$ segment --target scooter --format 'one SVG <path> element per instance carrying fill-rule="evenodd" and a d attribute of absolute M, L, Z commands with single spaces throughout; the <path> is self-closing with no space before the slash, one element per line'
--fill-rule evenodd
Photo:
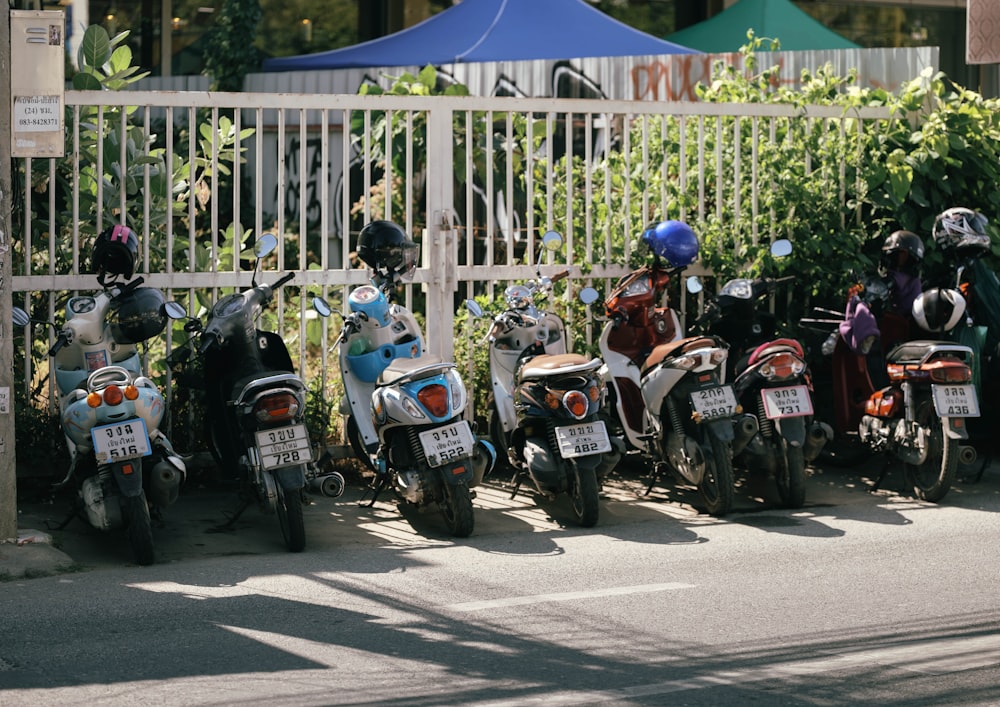
<path fill-rule="evenodd" d="M 61 422 L 71 460 L 70 467 L 55 489 L 74 488 L 78 501 L 60 529 L 82 511 L 91 525 L 102 532 L 124 528 L 135 562 L 144 566 L 156 561 L 151 518 L 177 500 L 187 468 L 159 427 L 166 409 L 164 398 L 155 383 L 144 375 L 137 344 L 160 334 L 166 326 L 162 295 L 158 290 L 141 287 L 142 276 L 125 283 L 103 281 L 104 290 L 92 295 L 73 296 L 67 301 L 65 322 L 48 352 L 58 391 Z M 22 327 L 31 321 L 25 311 L 14 307 L 14 323 Z"/>
<path fill-rule="evenodd" d="M 743 448 L 758 431 L 756 416 L 743 413 L 732 386 L 725 384 L 725 367 L 729 352 L 727 342 L 714 335 L 684 337 L 678 315 L 668 306 L 658 306 L 672 278 L 680 274 L 697 255 L 697 250 L 680 260 L 664 259 L 653 246 L 653 261 L 619 280 L 604 301 L 605 322 L 598 345 L 605 364 L 600 372 L 610 392 L 607 410 L 614 434 L 624 440 L 628 450 L 652 462 L 652 474 L 647 493 L 669 472 L 697 488 L 708 513 L 721 517 L 731 510 L 734 499 L 733 450 Z"/>
<path fill-rule="evenodd" d="M 541 299 L 551 292 L 553 284 L 570 274 L 565 270 L 552 277 L 541 276 L 540 261 L 536 266 L 537 279 L 508 287 L 504 294 L 506 310 L 491 316 L 491 326 L 483 342 L 489 343 L 489 369 L 493 394 L 488 413 L 490 435 L 495 445 L 506 452 L 507 461 L 513 471 L 511 499 L 516 496 L 524 479 L 529 479 L 538 493 L 551 498 L 562 492 L 570 495 L 577 522 L 584 527 L 593 527 L 599 519 L 599 491 L 603 480 L 618 462 L 625 445 L 611 438 L 599 414 L 606 391 L 599 374 L 603 360 L 567 352 L 565 326 L 560 316 L 537 308 Z M 563 244 L 561 235 L 551 230 L 542 237 L 543 248 L 556 251 Z M 484 317 L 484 311 L 474 300 L 466 300 L 466 306 L 473 318 Z M 580 295 L 586 305 L 597 299 L 597 291 L 587 287 Z"/>
<path fill-rule="evenodd" d="M 739 405 L 756 415 L 758 431 L 741 449 L 734 447 L 734 461 L 751 470 L 762 471 L 774 477 L 781 502 L 786 507 L 799 509 L 805 502 L 807 473 L 806 464 L 814 460 L 833 435 L 833 429 L 826 423 L 815 421 L 811 394 L 812 383 L 802 345 L 796 339 L 776 336 L 774 315 L 762 308 L 760 303 L 782 284 L 795 280 L 794 276 L 780 278 L 734 279 L 727 282 L 709 302 L 693 328 L 720 336 L 730 345 L 727 378 L 731 380 Z M 791 254 L 791 242 L 781 238 L 772 244 L 771 253 L 776 259 Z"/>
<path fill-rule="evenodd" d="M 952 487 L 958 465 L 975 463 L 976 449 L 961 442 L 968 439 L 967 419 L 981 415 L 971 370 L 972 348 L 942 339 L 964 317 L 965 303 L 959 291 L 930 288 L 917 297 L 913 305 L 913 317 L 923 330 L 940 335 L 940 339 L 897 340 L 905 328 L 902 315 L 888 311 L 877 317 L 879 298 L 885 298 L 888 288 L 869 277 L 864 287 L 853 287 L 844 317 L 839 323 L 832 353 L 834 384 L 840 420 L 857 420 L 857 438 L 873 452 L 886 454 L 886 463 L 871 489 L 879 489 L 893 460 L 902 462 L 906 481 L 916 498 L 932 502 L 941 501 Z M 881 355 L 871 356 L 885 331 L 893 342 L 878 371 Z M 873 373 L 885 378 L 885 384 L 873 382 Z M 806 323 L 820 323 L 831 320 L 811 319 Z M 858 416 L 854 410 L 859 404 L 863 408 Z"/>
<path fill-rule="evenodd" d="M 306 543 L 302 496 L 313 457 L 308 430 L 304 421 L 307 387 L 295 372 L 286 344 L 278 334 L 258 329 L 255 322 L 276 291 L 295 276 L 290 272 L 271 285 L 255 282 L 261 259 L 277 248 L 277 238 L 266 233 L 254 243 L 255 264 L 250 289 L 222 297 L 213 306 L 206 321 L 189 316 L 181 303 L 167 302 L 166 311 L 172 319 L 186 321 L 184 329 L 191 335 L 187 342 L 170 353 L 168 360 L 178 373 L 178 380 L 204 392 L 210 447 L 223 472 L 239 481 L 238 503 L 225 526 L 232 526 L 249 506 L 255 503 L 264 514 L 276 514 L 287 550 L 300 553 Z"/>
<path fill-rule="evenodd" d="M 385 489 L 391 488 L 399 498 L 423 511 L 439 508 L 451 536 L 468 537 L 474 530 L 473 490 L 492 468 L 497 454 L 490 443 L 477 439 L 469 422 L 462 417 L 468 402 L 467 391 L 454 363 L 426 354 L 423 336 L 412 311 L 393 301 L 400 273 L 375 266 L 371 284 L 355 288 L 348 296 L 348 311 L 336 343 L 345 394 L 340 405 L 349 441 L 357 457 L 376 473 L 362 500 L 372 507 Z M 314 309 L 325 318 L 333 313 L 325 299 L 313 298 Z"/>

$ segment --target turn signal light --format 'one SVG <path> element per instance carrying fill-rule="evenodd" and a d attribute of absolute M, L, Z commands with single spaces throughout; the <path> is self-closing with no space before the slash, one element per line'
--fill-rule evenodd
<path fill-rule="evenodd" d="M 124 397 L 129 400 L 135 400 L 139 397 L 139 392 L 137 387 L 133 385 L 127 385 L 124 390 Z"/>
<path fill-rule="evenodd" d="M 441 418 L 447 416 L 449 409 L 449 401 L 450 397 L 448 388 L 440 384 L 433 384 L 420 389 L 417 394 L 418 401 L 435 417 Z"/>
<path fill-rule="evenodd" d="M 102 403 L 102 398 L 100 394 L 96 392 L 92 392 L 88 394 L 86 401 L 87 400 L 88 407 L 95 408 L 99 407 Z"/>
<path fill-rule="evenodd" d="M 580 419 L 586 416 L 589 405 L 589 398 L 581 392 L 573 390 L 566 393 L 563 399 L 563 403 L 565 407 L 573 417 Z"/>
<path fill-rule="evenodd" d="M 254 406 L 255 417 L 262 422 L 277 422 L 292 419 L 297 415 L 299 408 L 298 400 L 291 393 L 278 393 L 261 398 Z"/>
<path fill-rule="evenodd" d="M 114 406 L 118 405 L 123 401 L 124 397 L 122 389 L 116 385 L 110 385 L 104 389 L 103 396 L 104 402 L 110 406 Z"/>

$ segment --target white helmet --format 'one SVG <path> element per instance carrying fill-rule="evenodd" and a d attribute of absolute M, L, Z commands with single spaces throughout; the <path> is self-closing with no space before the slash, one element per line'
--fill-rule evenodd
<path fill-rule="evenodd" d="M 912 309 L 913 316 L 919 326 L 927 332 L 943 333 L 951 330 L 960 322 L 965 313 L 966 307 L 966 301 L 959 291 L 952 289 L 932 288 L 923 292 L 915 299 Z"/>

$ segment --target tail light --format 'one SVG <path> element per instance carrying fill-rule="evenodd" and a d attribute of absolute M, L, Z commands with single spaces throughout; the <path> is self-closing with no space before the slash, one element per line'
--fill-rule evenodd
<path fill-rule="evenodd" d="M 255 405 L 253 411 L 256 419 L 262 422 L 278 422 L 293 419 L 297 416 L 299 409 L 299 400 L 290 393 L 277 393 L 261 398 Z"/>
<path fill-rule="evenodd" d="M 135 400 L 139 397 L 139 392 L 137 387 L 133 385 L 127 385 L 124 390 L 124 397 L 128 400 Z"/>
<path fill-rule="evenodd" d="M 121 388 L 116 385 L 109 385 L 104 389 L 102 397 L 105 403 L 110 406 L 115 406 L 120 404 L 124 398 L 124 394 Z"/>
<path fill-rule="evenodd" d="M 95 408 L 99 407 L 102 403 L 102 398 L 100 394 L 96 392 L 92 392 L 88 394 L 86 401 L 87 400 L 88 407 Z"/>
<path fill-rule="evenodd" d="M 589 408 L 589 397 L 580 391 L 575 390 L 566 392 L 563 398 L 562 403 L 568 412 L 577 419 L 581 419 L 586 416 Z"/>
<path fill-rule="evenodd" d="M 435 417 L 446 417 L 449 410 L 450 392 L 447 387 L 441 384 L 432 384 L 421 389 L 417 394 L 418 401 Z"/>
<path fill-rule="evenodd" d="M 930 369 L 930 377 L 933 382 L 938 383 L 968 383 L 971 379 L 971 372 L 970 368 L 964 365 L 945 365 Z"/>
<path fill-rule="evenodd" d="M 759 370 L 764 377 L 770 379 L 784 379 L 796 376 L 801 375 L 805 369 L 804 362 L 792 354 L 787 352 L 783 352 L 775 355 L 762 364 Z"/>

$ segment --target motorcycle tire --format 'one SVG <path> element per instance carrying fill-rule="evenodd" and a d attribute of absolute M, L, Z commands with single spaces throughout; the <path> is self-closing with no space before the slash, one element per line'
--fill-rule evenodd
<path fill-rule="evenodd" d="M 698 490 L 707 511 L 711 516 L 720 517 L 730 512 L 733 506 L 735 481 L 731 445 L 719 439 L 709 431 L 702 431 L 709 440 L 702 440 L 703 453 L 705 457 L 705 471 L 701 482 L 698 486 Z"/>
<path fill-rule="evenodd" d="M 458 484 L 446 484 L 444 490 L 445 497 L 441 505 L 442 513 L 449 532 L 453 537 L 469 537 L 474 530 L 474 514 L 470 489 L 465 483 Z"/>
<path fill-rule="evenodd" d="M 155 557 L 151 520 L 148 505 L 144 491 L 140 491 L 139 495 L 122 497 L 121 501 L 127 524 L 126 531 L 128 540 L 135 562 L 140 565 L 153 565 Z"/>
<path fill-rule="evenodd" d="M 276 511 L 287 550 L 291 552 L 302 552 L 305 547 L 305 533 L 301 489 L 287 489 L 277 484 L 277 496 Z"/>
<path fill-rule="evenodd" d="M 904 473 L 907 484 L 912 487 L 914 496 L 919 499 L 930 502 L 939 502 L 949 491 L 957 473 L 959 449 L 959 440 L 951 438 L 946 434 L 946 423 L 938 416 L 930 399 L 918 401 L 915 413 L 915 419 L 927 436 L 928 445 L 927 456 L 922 465 L 904 463 Z"/>
<path fill-rule="evenodd" d="M 576 482 L 571 492 L 572 505 L 578 524 L 582 527 L 592 527 L 597 524 L 599 517 L 599 487 L 595 469 L 591 467 L 577 469 Z"/>
<path fill-rule="evenodd" d="M 501 476 L 505 477 L 513 473 L 514 469 L 509 457 L 509 442 L 503 430 L 499 414 L 492 395 L 488 398 L 487 411 L 487 431 L 490 439 L 497 451 L 497 457 L 491 476 Z"/>
<path fill-rule="evenodd" d="M 775 448 L 777 467 L 775 471 L 777 490 L 782 506 L 786 508 L 801 508 L 805 501 L 805 489 L 807 476 L 803 450 L 802 446 L 793 446 L 780 439 L 775 441 Z"/>

